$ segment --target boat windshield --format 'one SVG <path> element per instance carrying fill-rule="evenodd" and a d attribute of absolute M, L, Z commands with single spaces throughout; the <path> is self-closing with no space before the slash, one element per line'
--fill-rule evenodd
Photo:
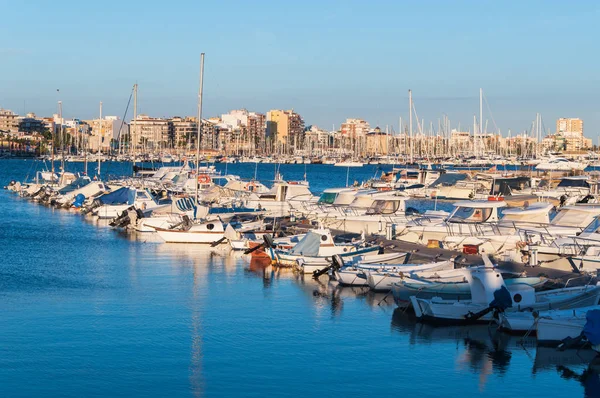
<path fill-rule="evenodd" d="M 589 223 L 590 216 L 593 216 L 594 214 L 589 212 L 583 211 L 579 211 L 575 209 L 564 209 L 559 211 L 550 224 L 554 225 L 576 227 L 583 227 Z"/>
<path fill-rule="evenodd" d="M 593 221 L 584 229 L 583 233 L 594 233 L 598 231 L 599 228 L 600 230 L 600 217 L 595 217 Z"/>
<path fill-rule="evenodd" d="M 449 222 L 464 223 L 478 223 L 487 221 L 490 217 L 492 213 L 493 208 L 483 208 L 463 207 L 459 207 L 452 215 L 448 220 Z"/>
<path fill-rule="evenodd" d="M 394 214 L 400 207 L 402 202 L 395 200 L 375 200 L 366 212 L 367 215 L 388 214 Z"/>
<path fill-rule="evenodd" d="M 590 187 L 587 181 L 583 179 L 562 179 L 558 185 L 558 187 L 579 187 L 588 188 Z"/>
<path fill-rule="evenodd" d="M 323 192 L 318 201 L 319 204 L 333 204 L 337 196 L 337 193 L 331 192 L 325 192 L 324 194 Z"/>

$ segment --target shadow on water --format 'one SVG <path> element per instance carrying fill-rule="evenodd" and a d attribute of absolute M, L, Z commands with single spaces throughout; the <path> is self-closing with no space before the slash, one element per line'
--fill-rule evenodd
<path fill-rule="evenodd" d="M 532 361 L 532 377 L 542 372 L 557 372 L 564 379 L 579 381 L 584 388 L 584 397 L 600 397 L 600 357 L 597 352 L 591 349 L 569 349 L 561 351 L 554 347 L 537 346 L 535 337 L 514 336 L 502 332 L 492 325 L 446 326 L 437 326 L 419 322 L 413 314 L 398 308 L 393 312 L 391 330 L 401 335 L 408 336 L 409 345 L 422 345 L 455 344 L 457 349 L 456 368 L 460 371 L 465 369 L 479 376 L 479 390 L 483 391 L 490 375 L 494 374 L 503 377 L 507 372 L 515 354 L 524 354 Z"/>

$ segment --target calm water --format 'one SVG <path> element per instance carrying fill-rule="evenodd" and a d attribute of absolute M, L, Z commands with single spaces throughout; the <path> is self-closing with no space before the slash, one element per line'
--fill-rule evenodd
<path fill-rule="evenodd" d="M 600 397 L 598 367 L 588 367 L 590 352 L 559 352 L 536 349 L 534 341 L 496 334 L 485 326 L 473 328 L 433 328 L 418 324 L 396 310 L 391 300 L 356 289 L 339 289 L 323 280 L 318 282 L 252 263 L 246 257 L 219 250 L 158 243 L 150 236 L 127 235 L 74 214 L 38 206 L 0 191 L 0 396 L 223 396 L 308 395 L 456 397 L 473 396 Z M 307 166 L 307 176 L 315 190 L 345 184 L 346 171 L 330 166 Z M 22 179 L 36 167 L 32 161 L 0 161 L 0 185 L 5 185 L 12 177 Z M 281 167 L 285 178 L 302 178 L 304 166 L 289 166 Z M 372 177 L 377 166 L 351 170 L 351 180 Z M 227 171 L 245 176 L 253 176 L 254 167 L 236 164 Z M 272 180 L 274 165 L 259 165 L 259 177 Z M 109 173 L 125 172 L 127 165 L 105 165 Z"/>

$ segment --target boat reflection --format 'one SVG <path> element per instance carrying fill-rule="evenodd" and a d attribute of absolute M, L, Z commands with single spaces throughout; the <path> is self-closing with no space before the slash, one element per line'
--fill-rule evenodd
<path fill-rule="evenodd" d="M 556 370 L 562 379 L 578 381 L 584 389 L 584 398 L 595 398 L 600 397 L 600 359 L 596 357 L 582 370 L 574 370 L 571 366 L 560 365 L 556 366 Z"/>
<path fill-rule="evenodd" d="M 479 375 L 479 386 L 480 392 L 484 390 L 488 377 L 493 374 L 502 376 L 507 373 L 511 361 L 514 356 L 523 355 L 529 358 L 533 364 L 532 369 L 532 376 L 538 373 L 546 371 L 556 371 L 564 378 L 580 381 L 585 391 L 584 397 L 600 397 L 600 358 L 595 350 L 587 349 L 569 349 L 561 351 L 554 347 L 538 347 L 535 337 L 514 336 L 498 331 L 496 327 L 485 325 L 453 326 L 435 326 L 418 322 L 413 314 L 404 311 L 398 308 L 394 312 L 391 326 L 393 331 L 403 335 L 408 335 L 410 345 L 437 344 L 454 343 L 459 348 L 457 357 L 455 362 L 458 370 L 467 369 L 472 372 Z"/>

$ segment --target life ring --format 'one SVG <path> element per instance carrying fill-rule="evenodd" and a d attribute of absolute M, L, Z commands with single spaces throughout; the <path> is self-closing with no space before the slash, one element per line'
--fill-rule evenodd
<path fill-rule="evenodd" d="M 258 184 L 254 183 L 256 182 L 250 181 L 252 182 L 248 182 L 245 187 L 246 190 L 252 192 L 256 191 L 258 188 Z"/>
<path fill-rule="evenodd" d="M 203 184 L 209 184 L 211 181 L 211 177 L 206 174 L 202 174 L 198 176 L 198 183 Z"/>

